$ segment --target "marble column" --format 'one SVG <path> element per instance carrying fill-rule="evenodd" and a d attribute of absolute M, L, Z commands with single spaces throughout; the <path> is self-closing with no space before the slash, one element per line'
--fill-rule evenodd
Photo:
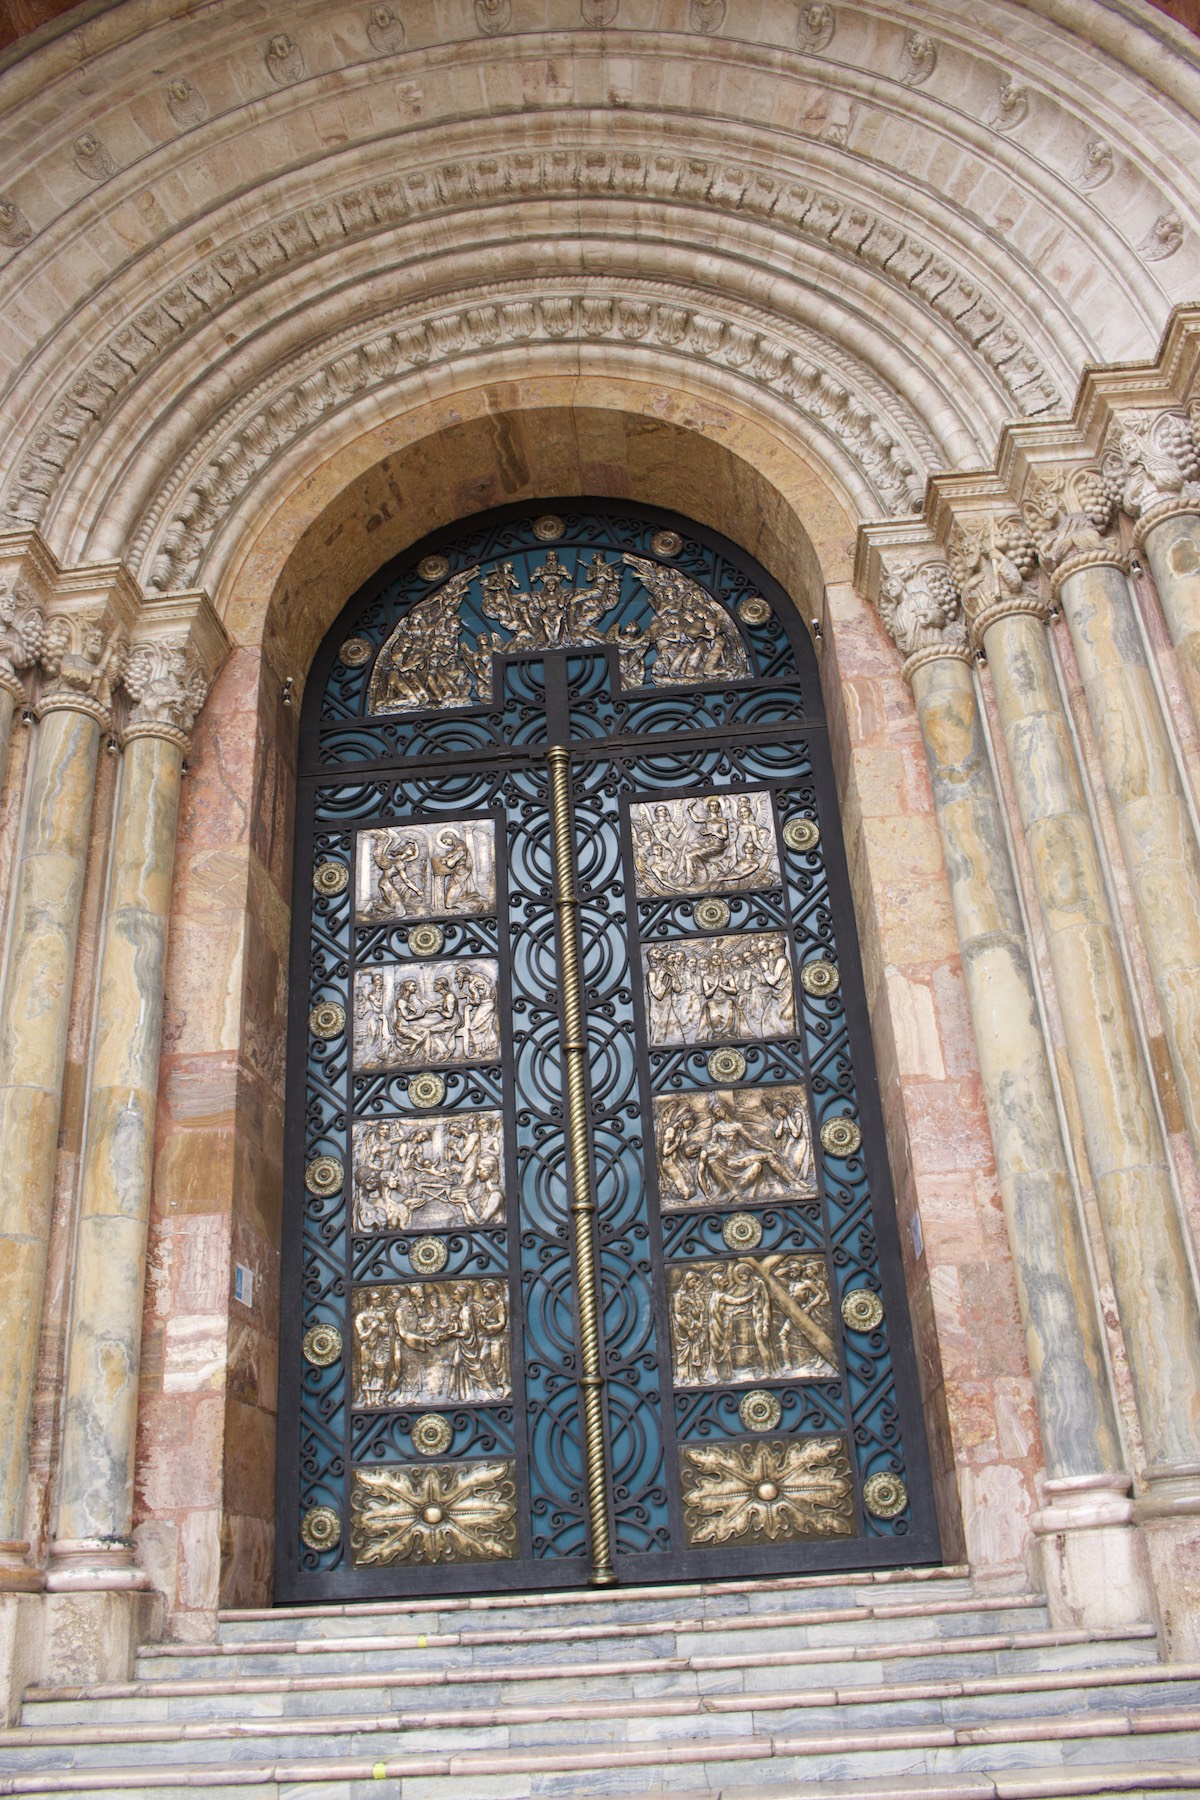
<path fill-rule="evenodd" d="M 987 656 L 1043 919 L 1073 1072 L 1086 1148 L 1109 1257 L 1148 1463 L 1147 1486 L 1200 1473 L 1200 1315 L 1150 1077 L 1146 1068 L 1080 771 L 1044 628 L 1049 609 L 993 535 L 990 554 L 980 539 L 958 544 L 956 560 L 971 597 L 975 633 Z M 1199 1608 L 1189 1628 L 1165 1636 L 1172 1655 L 1200 1652 Z M 1134 1517 L 1144 1516 L 1144 1499 L 1138 1499 Z"/>
<path fill-rule="evenodd" d="M 1200 724 L 1200 502 L 1176 501 L 1157 506 L 1138 521 L 1134 535 L 1134 546 L 1146 556 L 1173 643 L 1176 648 L 1194 716 Z"/>
<path fill-rule="evenodd" d="M 60 617 L 51 622 L 44 661 L 51 681 L 34 708 L 39 723 L 27 789 L 23 842 L 15 875 L 7 981 L 0 1016 L 0 1233 L 0 1317 L 21 1322 L 21 1330 L 12 1333 L 0 1363 L 0 1590 L 30 1586 L 21 1540 L 31 1414 L 54 1183 L 62 1083 L 80 910 L 92 815 L 98 748 L 111 714 L 107 672 L 117 646 L 94 618 Z"/>
<path fill-rule="evenodd" d="M 34 666 L 45 637 L 45 620 L 42 608 L 17 588 L 0 587 L 0 787 L 6 776 L 13 724 L 18 708 L 24 706 L 27 695 L 21 672 Z"/>
<path fill-rule="evenodd" d="M 1150 1601 L 1131 1523 L 1132 1509 L 1078 1203 L 1059 1118 L 1021 911 L 975 691 L 973 660 L 942 566 L 928 564 L 886 577 L 879 609 L 905 657 L 926 752 L 958 935 L 1046 1460 L 1046 1508 L 1036 1519 L 1051 1615 L 1058 1625 L 1121 1625 L 1150 1617 Z"/>
<path fill-rule="evenodd" d="M 122 680 L 137 702 L 125 731 L 104 927 L 85 1142 L 64 1406 L 56 1530 L 46 1584 L 54 1596 L 113 1593 L 148 1587 L 148 1578 L 134 1567 L 132 1529 L 136 1417 L 168 924 L 181 780 L 187 736 L 207 684 L 183 642 L 135 644 Z M 99 1650 L 115 1635 L 120 1659 L 126 1654 L 118 1608 L 97 1627 Z M 78 1608 L 71 1629 L 78 1636 Z"/>

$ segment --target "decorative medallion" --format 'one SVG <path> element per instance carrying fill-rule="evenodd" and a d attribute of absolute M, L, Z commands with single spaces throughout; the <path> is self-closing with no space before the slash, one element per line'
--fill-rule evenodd
<path fill-rule="evenodd" d="M 341 662 L 348 667 L 357 668 L 369 661 L 372 654 L 372 646 L 366 639 L 359 637 L 351 637 L 341 645 L 338 655 Z"/>
<path fill-rule="evenodd" d="M 432 1237 L 422 1237 L 413 1242 L 409 1251 L 409 1260 L 414 1271 L 426 1275 L 437 1274 L 446 1264 L 448 1257 L 448 1251 L 444 1242 L 440 1239 Z"/>
<path fill-rule="evenodd" d="M 850 1157 L 859 1147 L 862 1140 L 861 1131 L 856 1121 L 847 1117 L 838 1117 L 826 1121 L 820 1128 L 821 1143 L 828 1154 L 839 1157 Z"/>
<path fill-rule="evenodd" d="M 691 893 L 746 891 L 779 886 L 780 876 L 770 797 L 767 793 L 727 791 L 675 800 L 635 803 L 629 810 L 638 892 L 644 895 L 667 897 Z"/>
<path fill-rule="evenodd" d="M 300 1534 L 305 1546 L 316 1551 L 334 1550 L 341 1541 L 341 1521 L 337 1512 L 326 1506 L 315 1506 L 306 1512 L 300 1525 Z"/>
<path fill-rule="evenodd" d="M 791 1035 L 796 1023 L 791 961 L 786 938 L 781 931 L 698 938 L 652 945 L 642 953 L 651 1046 L 712 1044 L 739 1038 L 754 1040 Z"/>
<path fill-rule="evenodd" d="M 496 1403 L 511 1398 L 511 1361 L 507 1281 L 488 1279 L 428 1281 L 356 1287 L 353 1291 L 353 1405 L 364 1408 Z"/>
<path fill-rule="evenodd" d="M 723 1241 L 730 1250 L 739 1251 L 752 1250 L 758 1246 L 762 1238 L 762 1223 L 754 1216 L 745 1212 L 733 1214 L 726 1220 L 722 1229 Z"/>
<path fill-rule="evenodd" d="M 730 908 L 727 902 L 721 899 L 711 897 L 696 902 L 693 907 L 693 918 L 697 927 L 708 930 L 721 929 L 728 925 L 730 920 Z"/>
<path fill-rule="evenodd" d="M 690 1261 L 667 1265 L 668 1307 L 675 1385 L 684 1388 L 791 1379 L 825 1379 L 837 1376 L 838 1362 L 825 1261 L 821 1253 L 789 1253 Z"/>
<path fill-rule="evenodd" d="M 422 559 L 418 565 L 418 573 L 422 580 L 428 583 L 443 581 L 449 573 L 449 561 L 444 555 L 434 554 Z"/>
<path fill-rule="evenodd" d="M 742 1080 L 746 1072 L 746 1058 L 742 1051 L 732 1047 L 722 1047 L 711 1052 L 707 1059 L 708 1074 L 715 1080 Z"/>
<path fill-rule="evenodd" d="M 398 1231 L 423 1233 L 450 1228 L 463 1229 L 502 1222 L 504 1209 L 502 1121 L 500 1111 L 473 1109 L 432 1118 L 397 1117 L 356 1122 L 353 1127 L 353 1230 L 363 1233 Z M 425 1238 L 421 1241 L 443 1250 L 437 1239 Z M 437 1272 L 438 1262 L 423 1272 Z"/>
<path fill-rule="evenodd" d="M 873 1516 L 883 1519 L 892 1519 L 904 1510 L 908 1501 L 906 1485 L 900 1475 L 889 1472 L 878 1472 L 867 1479 L 863 1487 L 863 1498 L 867 1509 Z"/>
<path fill-rule="evenodd" d="M 334 897 L 344 892 L 349 883 L 349 872 L 347 866 L 339 862 L 325 861 L 317 866 L 313 874 L 313 888 L 319 894 L 326 897 Z"/>
<path fill-rule="evenodd" d="M 779 1424 L 782 1413 L 780 1401 L 774 1394 L 760 1389 L 747 1392 L 740 1401 L 738 1412 L 740 1421 L 745 1429 L 759 1432 L 774 1430 Z"/>
<path fill-rule="evenodd" d="M 305 1174 L 305 1185 L 315 1196 L 327 1197 L 337 1192 L 343 1187 L 344 1177 L 343 1164 L 335 1157 L 324 1155 L 312 1160 L 307 1166 Z"/>
<path fill-rule="evenodd" d="M 670 530 L 658 530 L 651 537 L 651 548 L 655 555 L 665 557 L 673 557 L 679 554 L 683 546 L 683 540 L 679 534 Z"/>
<path fill-rule="evenodd" d="M 543 542 L 550 542 L 561 538 L 565 531 L 564 521 L 556 515 L 543 515 L 534 521 L 533 528 L 534 535 Z"/>
<path fill-rule="evenodd" d="M 815 1197 L 817 1190 L 807 1091 L 801 1083 L 741 1088 L 724 1087 L 655 1096 L 653 1103 L 660 1200 L 664 1213 L 695 1207 L 736 1207 L 776 1200 Z"/>
<path fill-rule="evenodd" d="M 750 1444 L 733 1442 L 681 1449 L 680 1458 L 685 1531 L 690 1545 L 771 1544 L 812 1537 L 851 1536 L 855 1533 L 852 1477 L 843 1437 L 776 1439 Z"/>
<path fill-rule="evenodd" d="M 840 975 L 835 965 L 825 959 L 817 959 L 807 963 L 802 967 L 800 975 L 801 983 L 807 993 L 815 997 L 829 997 L 836 993 L 840 984 Z"/>
<path fill-rule="evenodd" d="M 783 838 L 788 847 L 794 850 L 803 852 L 815 849 L 820 840 L 820 832 L 816 822 L 804 817 L 795 817 L 787 821 L 783 828 Z"/>
<path fill-rule="evenodd" d="M 744 623 L 751 626 L 759 626 L 764 624 L 771 618 L 771 606 L 762 596 L 748 595 L 738 605 L 738 614 Z"/>
<path fill-rule="evenodd" d="M 408 1083 L 408 1096 L 413 1105 L 423 1108 L 430 1108 L 441 1104 L 445 1098 L 446 1084 L 443 1077 L 433 1072 L 424 1072 L 412 1077 Z"/>
<path fill-rule="evenodd" d="M 358 1468 L 353 1477 L 351 1546 L 356 1567 L 404 1563 L 424 1565 L 509 1559 L 517 1555 L 515 1462 L 503 1460 Z"/>
<path fill-rule="evenodd" d="M 309 1016 L 309 1028 L 312 1035 L 324 1041 L 330 1041 L 342 1035 L 346 1025 L 346 1013 L 344 1008 L 336 1002 L 327 1001 L 320 1003 L 311 1010 Z"/>
<path fill-rule="evenodd" d="M 882 1322 L 884 1311 L 880 1297 L 871 1289 L 861 1287 L 848 1290 L 844 1295 L 841 1304 L 841 1314 L 846 1327 L 857 1332 L 868 1332 L 873 1330 Z"/>
<path fill-rule="evenodd" d="M 426 957 L 438 954 L 443 949 L 445 942 L 445 933 L 440 925 L 427 922 L 410 928 L 407 934 L 408 946 L 415 956 Z"/>
<path fill-rule="evenodd" d="M 341 1357 L 343 1341 L 340 1331 L 334 1326 L 327 1324 L 318 1324 L 308 1329 L 303 1338 L 302 1347 L 304 1358 L 312 1366 L 322 1368 L 330 1366 Z"/>
<path fill-rule="evenodd" d="M 433 1456 L 443 1454 L 450 1446 L 454 1433 L 449 1422 L 442 1414 L 427 1413 L 420 1416 L 414 1423 L 411 1430 L 411 1436 L 414 1449 L 423 1456 Z"/>

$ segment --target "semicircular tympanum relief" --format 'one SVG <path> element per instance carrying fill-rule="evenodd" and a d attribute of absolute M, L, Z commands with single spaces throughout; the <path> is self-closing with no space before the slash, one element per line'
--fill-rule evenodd
<path fill-rule="evenodd" d="M 729 543 L 674 516 L 574 499 L 482 515 L 416 547 L 355 595 L 316 658 L 305 701 L 295 907 L 278 1591 L 281 1599 L 460 1591 L 922 1562 L 937 1555 L 924 1440 L 834 788 L 812 650 L 786 594 Z"/>

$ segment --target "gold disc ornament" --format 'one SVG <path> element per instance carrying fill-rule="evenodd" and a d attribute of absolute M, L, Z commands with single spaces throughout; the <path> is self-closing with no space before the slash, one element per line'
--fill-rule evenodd
<path fill-rule="evenodd" d="M 899 1475 L 889 1472 L 878 1472 L 867 1479 L 863 1488 L 863 1497 L 867 1510 L 874 1516 L 881 1519 L 892 1519 L 903 1511 L 908 1501 L 906 1485 Z"/>
<path fill-rule="evenodd" d="M 449 573 L 449 563 L 446 557 L 440 554 L 432 554 L 422 559 L 418 565 L 418 573 L 422 580 L 428 583 L 442 581 Z"/>
<path fill-rule="evenodd" d="M 738 605 L 738 614 L 744 623 L 753 626 L 764 625 L 771 617 L 771 609 L 769 604 L 762 596 L 748 595 Z"/>
<path fill-rule="evenodd" d="M 436 1274 L 445 1266 L 448 1258 L 447 1247 L 441 1239 L 433 1237 L 423 1237 L 415 1241 L 411 1246 L 409 1252 L 409 1260 L 414 1271 L 427 1275 Z"/>
<path fill-rule="evenodd" d="M 683 546 L 683 540 L 679 534 L 671 530 L 664 529 L 655 532 L 651 539 L 651 549 L 656 556 L 667 557 L 673 557 L 679 554 Z"/>
<path fill-rule="evenodd" d="M 334 897 L 344 892 L 349 883 L 349 871 L 345 864 L 327 860 L 317 866 L 313 874 L 313 888 L 319 894 L 325 897 Z"/>
<path fill-rule="evenodd" d="M 821 998 L 832 996 L 839 989 L 840 977 L 835 965 L 824 959 L 815 959 L 802 966 L 800 977 L 803 988 L 811 996 Z"/>
<path fill-rule="evenodd" d="M 423 1456 L 432 1456 L 444 1453 L 452 1442 L 453 1432 L 449 1422 L 441 1414 L 427 1413 L 418 1418 L 412 1426 L 411 1435 L 414 1448 Z"/>
<path fill-rule="evenodd" d="M 330 1366 L 341 1357 L 343 1344 L 341 1333 L 334 1325 L 318 1324 L 306 1330 L 302 1344 L 303 1357 L 312 1366 L 321 1368 Z"/>
<path fill-rule="evenodd" d="M 880 1298 L 873 1290 L 866 1288 L 855 1288 L 847 1291 L 841 1301 L 841 1314 L 847 1328 L 857 1332 L 868 1332 L 874 1330 L 882 1321 L 885 1312 Z"/>
<path fill-rule="evenodd" d="M 815 849 L 820 840 L 819 828 L 815 822 L 805 817 L 794 817 L 786 822 L 783 828 L 783 838 L 788 847 L 794 850 L 803 852 Z"/>
<path fill-rule="evenodd" d="M 442 950 L 445 940 L 445 935 L 441 926 L 433 923 L 424 923 L 413 926 L 407 933 L 407 944 L 415 956 L 426 957 L 436 955 Z"/>
<path fill-rule="evenodd" d="M 341 1521 L 336 1511 L 326 1506 L 315 1506 L 306 1512 L 301 1523 L 300 1534 L 306 1546 L 315 1551 L 326 1551 L 335 1548 L 341 1541 Z"/>
<path fill-rule="evenodd" d="M 324 1155 L 310 1161 L 305 1171 L 305 1185 L 313 1195 L 327 1197 L 340 1191 L 344 1182 L 344 1165 L 335 1157 Z"/>
<path fill-rule="evenodd" d="M 745 1429 L 759 1432 L 773 1430 L 779 1425 L 782 1412 L 781 1404 L 776 1396 L 765 1390 L 752 1390 L 743 1396 L 738 1409 L 740 1421 Z"/>
<path fill-rule="evenodd" d="M 696 902 L 693 907 L 693 918 L 696 926 L 707 930 L 720 929 L 728 925 L 730 917 L 730 908 L 727 902 L 720 898 L 710 897 Z"/>
<path fill-rule="evenodd" d="M 444 1078 L 440 1075 L 433 1072 L 424 1072 L 409 1079 L 407 1092 L 410 1100 L 416 1107 L 429 1108 L 441 1104 L 445 1098 L 446 1086 Z"/>
<path fill-rule="evenodd" d="M 321 1002 L 311 1010 L 309 1016 L 309 1028 L 313 1036 L 324 1041 L 331 1041 L 344 1033 L 346 1022 L 346 1013 L 344 1008 L 336 1002 Z"/>
<path fill-rule="evenodd" d="M 535 537 L 544 542 L 551 542 L 561 538 L 565 531 L 564 521 L 556 515 L 542 515 L 533 522 L 533 530 Z"/>
<path fill-rule="evenodd" d="M 345 666 L 353 668 L 360 667 L 370 660 L 372 653 L 372 646 L 366 639 L 359 637 L 351 637 L 342 644 L 338 653 L 339 659 Z"/>
<path fill-rule="evenodd" d="M 758 1246 L 762 1238 L 762 1224 L 754 1215 L 742 1212 L 731 1215 L 725 1222 L 722 1231 L 723 1240 L 728 1248 L 735 1251 L 748 1251 Z"/>
<path fill-rule="evenodd" d="M 711 1052 L 707 1059 L 708 1074 L 715 1080 L 740 1080 L 746 1074 L 746 1059 L 741 1051 L 732 1047 L 722 1047 Z"/>
<path fill-rule="evenodd" d="M 862 1139 L 861 1131 L 856 1121 L 847 1117 L 840 1117 L 826 1121 L 820 1128 L 820 1138 L 823 1147 L 828 1154 L 839 1157 L 849 1157 L 860 1147 Z"/>

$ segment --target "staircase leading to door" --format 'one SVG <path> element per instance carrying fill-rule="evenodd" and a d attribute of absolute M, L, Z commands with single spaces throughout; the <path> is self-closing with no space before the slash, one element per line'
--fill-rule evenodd
<path fill-rule="evenodd" d="M 20 1727 L 0 1733 L 0 1794 L 197 1797 L 221 1800 L 512 1800 L 527 1796 L 777 1800 L 853 1795 L 862 1800 L 1062 1800 L 1066 1795 L 1200 1795 L 1200 1666 L 1161 1665 L 1151 1632 L 1053 1631 L 1036 1595 L 982 1595 L 959 1568 L 649 1589 L 224 1613 L 215 1644 L 145 1646 L 132 1683 L 86 1689 L 29 1691 Z"/>

